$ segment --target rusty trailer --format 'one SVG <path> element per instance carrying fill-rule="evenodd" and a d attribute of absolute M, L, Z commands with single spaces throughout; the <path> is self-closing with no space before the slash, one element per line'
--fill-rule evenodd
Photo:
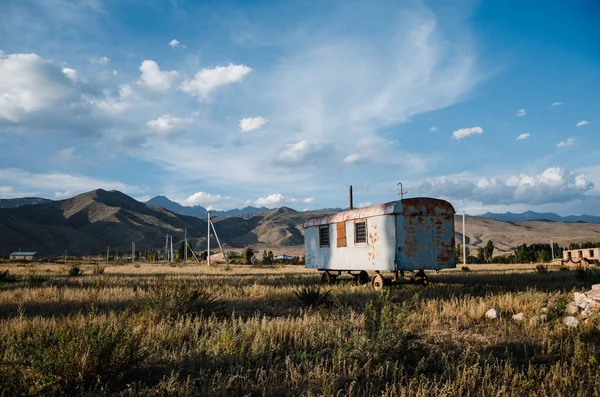
<path fill-rule="evenodd" d="M 385 285 L 410 282 L 424 284 L 428 282 L 425 270 L 437 270 L 456 267 L 454 220 L 455 209 L 448 201 L 432 198 L 419 197 L 405 199 L 368 207 L 350 210 L 326 216 L 311 218 L 304 222 L 305 235 L 306 267 L 323 271 L 322 278 L 323 283 L 333 284 L 342 273 L 351 274 L 359 282 L 363 284 L 371 282 L 373 289 L 380 290 Z M 381 272 L 393 272 L 393 278 L 386 278 Z"/>

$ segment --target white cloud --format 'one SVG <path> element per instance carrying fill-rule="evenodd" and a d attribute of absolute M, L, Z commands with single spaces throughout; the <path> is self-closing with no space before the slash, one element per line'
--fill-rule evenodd
<path fill-rule="evenodd" d="M 561 102 L 556 101 L 558 102 L 554 102 L 550 105 L 553 106 L 559 106 L 563 105 L 563 103 Z"/>
<path fill-rule="evenodd" d="M 227 66 L 218 66 L 212 69 L 203 69 L 196 73 L 193 79 L 187 79 L 182 83 L 180 88 L 184 92 L 197 97 L 201 100 L 207 100 L 210 94 L 220 86 L 241 82 L 245 76 L 253 70 L 249 67 L 244 65 L 238 65 L 230 64 Z"/>
<path fill-rule="evenodd" d="M 526 113 L 525 109 L 521 109 L 514 115 L 517 116 L 525 116 L 526 114 Z"/>
<path fill-rule="evenodd" d="M 458 140 L 459 140 L 474 134 L 483 134 L 483 129 L 480 127 L 471 127 L 469 128 L 464 128 L 457 130 L 453 132 L 453 139 Z"/>
<path fill-rule="evenodd" d="M 529 133 L 523 133 L 519 135 L 516 139 L 517 140 L 523 140 L 528 138 L 532 135 Z"/>
<path fill-rule="evenodd" d="M 177 39 L 174 39 L 169 42 L 169 46 L 170 46 L 177 49 L 185 49 L 187 46 L 184 44 L 180 43 Z"/>
<path fill-rule="evenodd" d="M 315 199 L 313 198 L 298 199 L 294 198 L 289 198 L 279 193 L 275 193 L 267 196 L 268 197 L 260 197 L 255 201 L 255 205 L 261 207 L 268 207 L 270 208 L 275 207 L 279 207 L 287 204 L 300 203 L 310 205 L 315 203 Z"/>
<path fill-rule="evenodd" d="M 433 132 L 438 131 L 438 127 L 434 125 L 434 126 L 431 127 L 429 131 Z"/>
<path fill-rule="evenodd" d="M 262 117 L 256 117 L 252 118 L 244 118 L 240 120 L 239 121 L 239 126 L 241 131 L 243 132 L 247 132 L 255 130 L 260 128 L 265 125 L 269 122 L 268 120 Z"/>
<path fill-rule="evenodd" d="M 76 70 L 69 68 L 63 68 L 62 71 L 70 80 L 75 81 L 77 78 L 77 74 Z"/>
<path fill-rule="evenodd" d="M 104 112 L 113 115 L 115 115 L 123 112 L 131 106 L 127 99 L 131 97 L 132 93 L 132 87 L 128 84 L 120 84 L 118 93 L 119 91 L 118 97 L 108 95 L 103 99 L 98 100 L 94 102 L 97 107 Z"/>
<path fill-rule="evenodd" d="M 177 71 L 161 71 L 155 61 L 151 60 L 144 60 L 139 68 L 142 73 L 138 82 L 138 84 L 144 85 L 152 89 L 162 91 L 169 89 L 173 82 L 178 78 L 179 74 Z"/>
<path fill-rule="evenodd" d="M 556 146 L 559 148 L 564 147 L 572 146 L 575 142 L 575 139 L 573 138 L 568 138 L 567 140 L 559 142 Z"/>
<path fill-rule="evenodd" d="M 324 149 L 324 145 L 320 143 L 309 142 L 305 140 L 295 143 L 286 145 L 282 148 L 278 157 L 278 162 L 285 165 L 296 165 L 301 163 L 316 155 L 322 153 Z"/>
<path fill-rule="evenodd" d="M 347 164 L 358 164 L 366 162 L 366 158 L 363 156 L 357 153 L 353 153 L 343 158 L 343 162 Z"/>
<path fill-rule="evenodd" d="M 102 57 L 100 58 L 92 58 L 88 61 L 93 64 L 97 63 L 100 64 L 105 64 L 109 62 L 109 58 L 107 57 Z"/>
<path fill-rule="evenodd" d="M 359 203 L 357 207 L 358 208 L 363 208 L 368 207 L 373 205 L 372 202 L 368 201 L 368 202 Z"/>
<path fill-rule="evenodd" d="M 0 119 L 5 119 L 15 123 L 21 122 L 29 114 L 42 111 L 73 98 L 72 80 L 68 76 L 69 72 L 65 73 L 61 67 L 34 54 L 0 54 Z"/>
<path fill-rule="evenodd" d="M 159 134 L 167 135 L 174 131 L 181 129 L 185 124 L 191 121 L 191 119 L 172 116 L 167 114 L 162 116 L 155 120 L 151 120 L 147 122 L 147 126 Z"/>
<path fill-rule="evenodd" d="M 56 192 L 56 188 L 59 186 L 63 193 L 58 192 L 59 195 L 63 194 L 73 195 L 97 189 L 116 190 L 133 193 L 141 191 L 140 188 L 119 182 L 76 175 L 55 172 L 47 173 L 33 173 L 13 168 L 0 169 L 0 182 L 5 184 L 22 188 L 34 189 L 38 192 L 43 191 L 47 191 Z"/>
<path fill-rule="evenodd" d="M 209 193 L 200 191 L 193 194 L 189 196 L 189 197 L 182 201 L 181 205 L 192 206 L 199 205 L 211 210 L 217 208 L 222 208 L 222 206 L 232 202 L 232 197 Z"/>
<path fill-rule="evenodd" d="M 72 159 L 74 151 L 75 151 L 75 147 L 69 147 L 59 150 L 57 153 L 58 157 L 63 161 L 68 161 Z"/>
<path fill-rule="evenodd" d="M 581 120 L 583 121 L 579 121 L 576 125 L 576 127 L 579 127 L 589 124 L 589 122 L 585 120 Z"/>
<path fill-rule="evenodd" d="M 58 200 L 62 200 L 74 196 L 69 190 L 67 190 L 63 192 L 55 192 L 54 194 L 54 198 Z"/>
<path fill-rule="evenodd" d="M 562 168 L 552 167 L 547 169 L 538 175 L 530 175 L 524 174 L 514 175 L 507 178 L 480 178 L 476 182 L 452 179 L 445 177 L 427 180 L 418 187 L 418 193 L 435 197 L 444 197 L 460 199 L 467 199 L 488 205 L 495 204 L 513 204 L 517 203 L 534 204 L 554 203 L 565 202 L 582 198 L 586 193 L 594 188 L 594 184 L 583 173 L 567 172 Z"/>

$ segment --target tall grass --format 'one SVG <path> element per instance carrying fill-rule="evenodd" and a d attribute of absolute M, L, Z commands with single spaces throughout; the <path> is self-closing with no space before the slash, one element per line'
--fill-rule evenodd
<path fill-rule="evenodd" d="M 266 270 L 233 265 L 230 271 L 203 267 L 173 268 L 168 265 L 108 266 L 99 278 L 83 263 L 84 274 L 76 278 L 67 277 L 64 266 L 39 266 L 35 272 L 44 273 L 47 281 L 34 287 L 21 277 L 14 283 L 0 285 L 0 395 L 229 395 L 424 396 L 485 395 L 596 396 L 600 389 L 600 318 L 594 317 L 576 329 L 566 329 L 562 323 L 566 302 L 572 299 L 572 290 L 585 290 L 594 279 L 579 280 L 551 268 L 543 277 L 535 273 L 535 267 L 507 272 L 473 268 L 469 273 L 458 271 L 429 275 L 431 283 L 428 287 L 410 285 L 389 289 L 383 294 L 344 280 L 328 289 L 328 304 L 311 311 L 298 304 L 298 292 L 317 290 L 318 274 L 293 267 Z M 504 313 L 525 312 L 527 319 L 540 314 L 542 308 L 549 307 L 548 320 L 534 324 L 512 321 L 509 314 L 496 321 L 485 320 L 484 312 L 492 306 Z"/>

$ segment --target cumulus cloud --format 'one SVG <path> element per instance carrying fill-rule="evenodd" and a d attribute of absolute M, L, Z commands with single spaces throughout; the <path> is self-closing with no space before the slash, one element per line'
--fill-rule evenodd
<path fill-rule="evenodd" d="M 567 140 L 559 142 L 556 146 L 557 146 L 557 148 L 567 147 L 571 146 L 575 143 L 575 139 L 573 138 L 568 138 Z"/>
<path fill-rule="evenodd" d="M 282 206 L 286 204 L 298 203 L 307 204 L 315 204 L 315 198 L 307 198 L 303 199 L 289 198 L 279 193 L 275 193 L 267 196 L 268 197 L 260 197 L 255 201 L 255 205 L 261 207 L 277 207 Z"/>
<path fill-rule="evenodd" d="M 230 64 L 227 66 L 218 66 L 212 69 L 205 68 L 196 73 L 194 78 L 185 80 L 180 87 L 182 91 L 191 95 L 195 96 L 201 100 L 207 100 L 210 94 L 219 87 L 242 81 L 246 75 L 253 71 L 250 67 L 243 65 L 238 65 Z"/>
<path fill-rule="evenodd" d="M 34 54 L 12 54 L 6 55 L 0 53 L 0 102 L 0 118 L 16 123 L 20 122 L 29 114 L 39 112 L 73 98 L 73 82 L 69 74 L 74 75 L 70 70 L 66 72 L 61 67 Z"/>
<path fill-rule="evenodd" d="M 244 118 L 240 120 L 239 121 L 239 126 L 241 131 L 243 132 L 247 132 L 255 130 L 260 128 L 265 125 L 269 122 L 268 120 L 262 117 L 256 117 L 252 118 Z"/>
<path fill-rule="evenodd" d="M 0 182 L 14 187 L 21 188 L 34 189 L 39 192 L 41 190 L 55 191 L 59 186 L 63 194 L 73 195 L 88 191 L 97 189 L 116 190 L 132 193 L 141 191 L 140 188 L 119 182 L 76 175 L 61 173 L 33 173 L 14 168 L 0 169 Z"/>
<path fill-rule="evenodd" d="M 525 109 L 521 109 L 514 115 L 517 116 L 524 116 L 526 115 L 526 111 Z"/>
<path fill-rule="evenodd" d="M 474 134 L 483 134 L 483 129 L 480 127 L 472 127 L 470 128 L 464 128 L 457 130 L 453 132 L 453 139 L 458 140 L 459 140 Z"/>
<path fill-rule="evenodd" d="M 100 64 L 105 64 L 109 62 L 109 58 L 107 57 L 102 57 L 100 58 L 92 58 L 88 61 L 93 64 L 97 63 Z"/>
<path fill-rule="evenodd" d="M 161 71 L 155 61 L 151 60 L 144 60 L 139 68 L 141 72 L 140 80 L 138 80 L 138 84 L 146 86 L 154 90 L 163 91 L 169 89 L 173 82 L 178 78 L 179 74 L 177 71 Z"/>
<path fill-rule="evenodd" d="M 158 134 L 167 135 L 182 128 L 185 124 L 191 121 L 191 119 L 172 116 L 168 114 L 162 116 L 155 120 L 151 120 L 147 122 L 147 126 L 152 130 L 158 133 Z"/>
<path fill-rule="evenodd" d="M 474 182 L 462 180 L 455 180 L 444 177 L 423 182 L 418 189 L 421 194 L 442 197 L 473 200 L 487 205 L 498 204 L 540 204 L 565 202 L 581 198 L 589 191 L 594 188 L 594 184 L 583 173 L 566 172 L 563 168 L 553 167 L 547 169 L 538 175 L 518 174 L 505 179 L 499 178 L 482 178 Z"/>
<path fill-rule="evenodd" d="M 344 158 L 343 161 L 346 164 L 357 164 L 364 163 L 368 160 L 362 155 L 357 153 L 352 153 Z"/>
<path fill-rule="evenodd" d="M 58 158 L 62 160 L 63 161 L 69 161 L 73 156 L 74 150 L 75 152 L 75 147 L 70 147 L 59 150 L 57 153 L 58 157 Z"/>
<path fill-rule="evenodd" d="M 183 205 L 192 206 L 199 205 L 211 210 L 213 209 L 220 208 L 224 205 L 226 205 L 233 200 L 231 196 L 225 196 L 217 194 L 213 194 L 201 191 L 195 193 L 191 195 L 182 202 Z"/>
<path fill-rule="evenodd" d="M 434 125 L 434 127 L 433 125 L 430 129 L 431 132 L 434 132 L 438 130 L 438 127 Z"/>
<path fill-rule="evenodd" d="M 177 39 L 174 39 L 169 42 L 169 46 L 176 49 L 185 49 L 187 46 L 184 44 L 180 43 Z"/>
<path fill-rule="evenodd" d="M 550 105 L 553 106 L 558 106 L 563 105 L 563 103 L 561 102 L 556 101 L 558 102 L 554 102 Z"/>
<path fill-rule="evenodd" d="M 528 133 L 523 133 L 519 135 L 516 139 L 517 140 L 524 140 L 530 137 L 531 135 L 531 134 L 527 132 Z"/>
<path fill-rule="evenodd" d="M 77 74 L 76 70 L 69 68 L 63 68 L 62 71 L 70 80 L 75 81 L 77 78 Z"/>
<path fill-rule="evenodd" d="M 123 112 L 130 107 L 130 103 L 126 100 L 132 95 L 132 87 L 128 84 L 120 84 L 118 92 L 118 96 L 111 95 L 107 95 L 104 99 L 93 101 L 99 109 L 108 114 L 115 115 Z"/>
<path fill-rule="evenodd" d="M 289 144 L 286 145 L 282 148 L 278 157 L 278 163 L 285 165 L 297 165 L 323 152 L 325 148 L 323 144 L 318 142 L 309 142 L 304 140 L 297 143 Z"/>
<path fill-rule="evenodd" d="M 589 124 L 589 122 L 585 120 L 581 120 L 583 121 L 579 121 L 576 125 L 576 127 L 579 127 Z"/>

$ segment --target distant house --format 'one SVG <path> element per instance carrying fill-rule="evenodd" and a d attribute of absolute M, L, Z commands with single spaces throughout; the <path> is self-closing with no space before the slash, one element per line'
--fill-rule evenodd
<path fill-rule="evenodd" d="M 278 255 L 273 258 L 275 262 L 289 262 L 293 261 L 295 257 L 287 255 Z"/>
<path fill-rule="evenodd" d="M 568 261 L 568 260 L 575 261 L 579 261 L 583 259 L 590 261 L 596 261 L 600 260 L 600 248 L 586 248 L 584 249 L 567 250 L 563 251 L 563 260 Z"/>
<path fill-rule="evenodd" d="M 30 261 L 34 259 L 34 258 L 37 253 L 35 252 L 14 252 L 10 254 L 9 258 L 12 260 L 26 260 Z"/>

